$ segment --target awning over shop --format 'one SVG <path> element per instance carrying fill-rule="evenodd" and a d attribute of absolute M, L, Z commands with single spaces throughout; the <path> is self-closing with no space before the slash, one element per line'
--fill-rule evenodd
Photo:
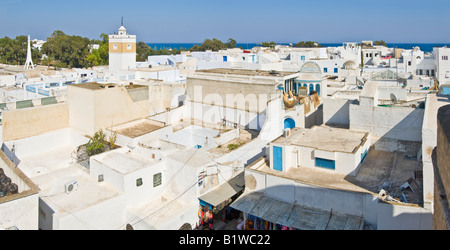
<path fill-rule="evenodd" d="M 290 227 L 292 227 L 303 230 L 362 230 L 364 225 L 363 218 L 349 215 L 338 214 L 333 212 L 310 208 L 294 204 L 281 201 L 268 197 L 261 193 L 255 192 L 250 193 L 244 193 L 234 202 L 230 206 L 235 209 L 255 216 L 267 221 Z"/>
<path fill-rule="evenodd" d="M 199 200 L 203 201 L 215 207 L 233 196 L 239 192 L 243 190 L 245 182 L 244 177 L 244 173 L 242 172 L 228 181 L 220 185 L 214 189 L 206 193 L 199 197 Z"/>

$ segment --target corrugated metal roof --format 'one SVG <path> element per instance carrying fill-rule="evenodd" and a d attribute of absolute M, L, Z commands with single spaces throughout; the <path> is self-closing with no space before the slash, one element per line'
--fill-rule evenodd
<path fill-rule="evenodd" d="M 364 225 L 363 218 L 355 216 L 335 213 L 328 211 L 311 208 L 278 200 L 268 197 L 261 193 L 255 192 L 245 193 L 229 206 L 235 209 L 258 217 L 271 222 L 286 226 L 304 230 L 362 230 Z"/>

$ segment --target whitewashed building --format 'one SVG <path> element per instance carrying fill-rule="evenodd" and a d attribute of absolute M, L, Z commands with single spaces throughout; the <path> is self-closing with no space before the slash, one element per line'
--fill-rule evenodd
<path fill-rule="evenodd" d="M 136 68 L 136 35 L 132 35 L 128 34 L 126 29 L 123 25 L 119 29 L 117 34 L 109 35 L 109 70 L 131 70 Z"/>

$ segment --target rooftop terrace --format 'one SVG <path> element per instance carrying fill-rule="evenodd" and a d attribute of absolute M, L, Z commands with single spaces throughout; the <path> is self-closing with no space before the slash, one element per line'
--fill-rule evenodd
<path fill-rule="evenodd" d="M 252 70 L 234 69 L 228 68 L 213 68 L 215 69 L 199 70 L 195 72 L 199 73 L 203 73 L 224 74 L 236 75 L 249 76 L 260 76 L 279 77 L 284 77 L 289 76 L 295 74 L 297 74 L 297 72 L 277 71 Z"/>
<path fill-rule="evenodd" d="M 292 131 L 290 136 L 286 137 L 280 137 L 273 141 L 274 143 L 281 144 L 294 145 L 319 149 L 320 150 L 346 152 L 351 153 L 360 146 L 362 142 L 366 140 L 368 133 L 346 129 L 331 127 L 319 126 L 315 126 L 310 129 L 294 128 Z"/>
<path fill-rule="evenodd" d="M 289 179 L 303 183 L 327 188 L 366 193 L 377 195 L 383 188 L 393 199 L 387 201 L 412 205 L 422 205 L 423 201 L 422 190 L 423 183 L 422 174 L 422 165 L 420 162 L 406 154 L 397 152 L 388 152 L 370 149 L 356 176 L 351 176 L 337 173 L 319 168 L 298 167 L 294 167 L 285 172 L 282 172 L 271 169 L 267 162 L 261 160 L 248 167 L 248 170 L 260 172 Z M 409 186 L 405 185 L 407 182 Z"/>

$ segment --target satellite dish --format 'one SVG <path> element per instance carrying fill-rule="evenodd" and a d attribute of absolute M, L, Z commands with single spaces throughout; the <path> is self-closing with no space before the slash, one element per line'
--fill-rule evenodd
<path fill-rule="evenodd" d="M 397 103 L 397 99 L 395 95 L 391 93 L 390 96 L 390 98 L 393 103 Z"/>

